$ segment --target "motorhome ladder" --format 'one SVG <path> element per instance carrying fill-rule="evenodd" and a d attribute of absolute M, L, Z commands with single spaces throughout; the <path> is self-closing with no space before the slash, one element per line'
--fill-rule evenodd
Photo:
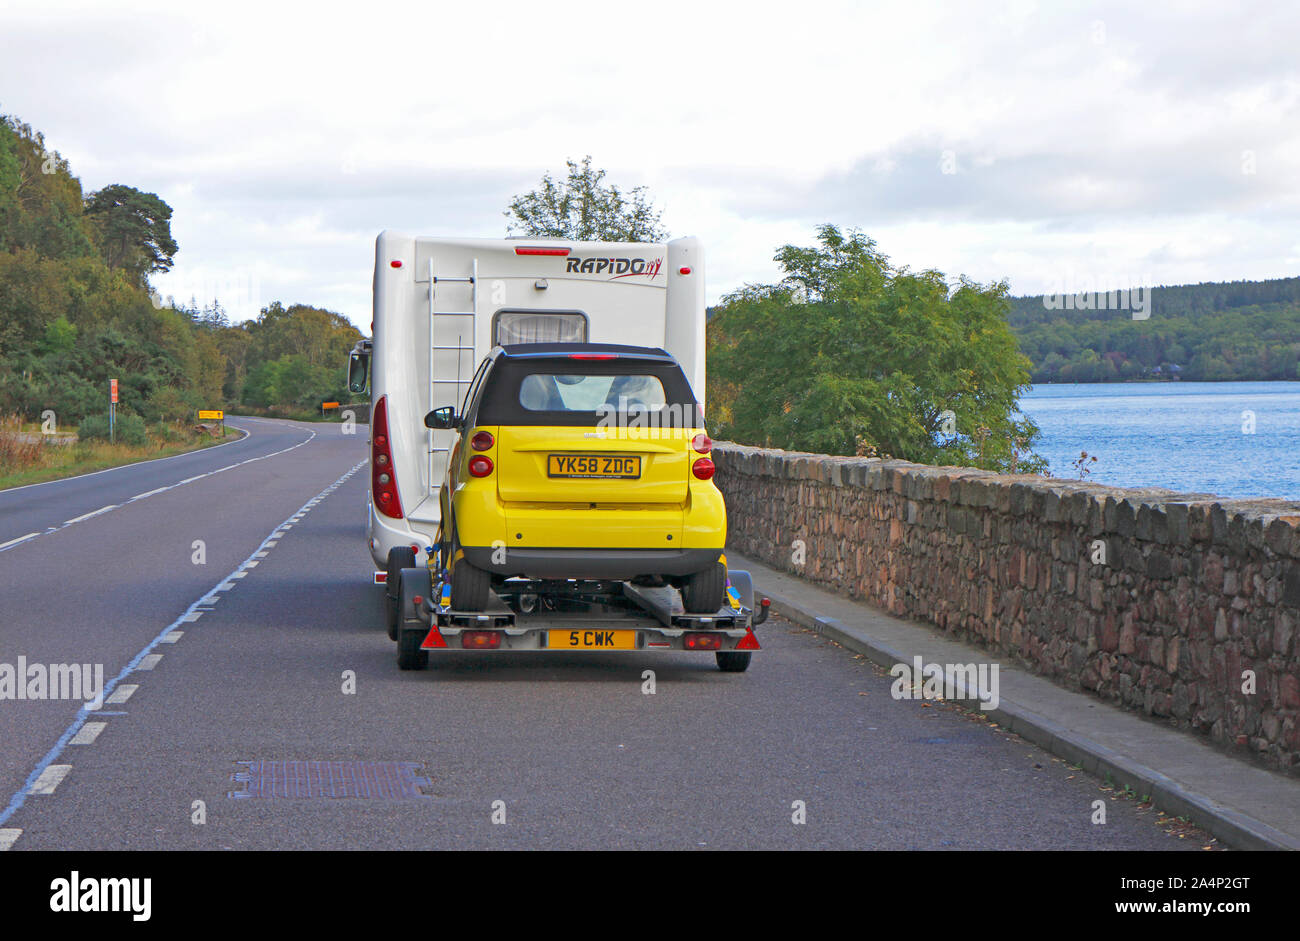
<path fill-rule="evenodd" d="M 429 355 L 430 401 L 436 408 L 441 402 L 439 390 L 455 385 L 455 391 L 450 404 L 457 409 L 461 401 L 461 387 L 468 385 L 469 380 L 462 380 L 463 359 L 468 359 L 471 378 L 477 364 L 474 345 L 477 326 L 477 293 L 478 273 L 477 258 L 472 261 L 471 275 L 467 278 L 435 277 L 433 259 L 429 258 L 429 288 L 430 344 Z M 435 310 L 436 286 L 440 284 L 468 284 L 470 291 L 470 310 L 452 311 Z M 455 343 L 440 342 L 440 330 L 434 328 L 439 317 L 453 317 L 468 318 L 468 339 L 463 328 L 456 334 Z M 430 492 L 440 486 L 440 480 L 435 477 L 435 455 L 450 452 L 450 447 L 436 447 L 434 443 L 434 430 L 428 429 L 428 478 Z M 457 354 L 455 379 L 439 378 L 435 372 L 435 359 L 437 352 L 453 352 Z"/>

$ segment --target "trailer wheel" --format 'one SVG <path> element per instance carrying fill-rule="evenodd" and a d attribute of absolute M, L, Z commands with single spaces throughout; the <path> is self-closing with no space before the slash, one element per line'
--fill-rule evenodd
<path fill-rule="evenodd" d="M 401 630 L 398 640 L 398 668 L 405 671 L 426 669 L 428 664 L 428 651 L 420 648 L 427 631 L 413 630 Z"/>
<path fill-rule="evenodd" d="M 681 592 L 684 609 L 687 613 L 706 614 L 713 614 L 721 608 L 724 600 L 726 581 L 726 567 L 720 562 L 702 572 L 689 576 L 683 581 Z"/>
<path fill-rule="evenodd" d="M 385 612 L 387 632 L 390 640 L 398 640 L 400 609 L 400 574 L 403 569 L 415 567 L 415 551 L 409 546 L 400 546 L 389 550 L 387 561 L 385 592 Z"/>
<path fill-rule="evenodd" d="M 489 573 L 470 564 L 465 558 L 461 557 L 452 568 L 451 579 L 450 603 L 452 608 L 459 611 L 481 611 L 487 606 L 490 590 L 490 577 Z"/>
<path fill-rule="evenodd" d="M 719 652 L 715 653 L 718 668 L 723 672 L 744 672 L 749 667 L 752 655 L 749 651 L 742 652 Z"/>

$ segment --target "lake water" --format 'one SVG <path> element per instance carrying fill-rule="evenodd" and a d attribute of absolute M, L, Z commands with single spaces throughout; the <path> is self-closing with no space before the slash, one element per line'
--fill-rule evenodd
<path fill-rule="evenodd" d="M 1083 450 L 1098 457 L 1087 480 L 1127 487 L 1164 487 L 1181 491 L 1213 493 L 1227 498 L 1272 497 L 1300 500 L 1300 382 L 1161 382 L 1096 384 L 1038 384 L 1020 399 L 1021 410 L 1038 424 L 1042 433 L 1034 450 L 1049 460 L 1052 476 L 1077 479 L 1079 473 L 1070 465 Z"/>

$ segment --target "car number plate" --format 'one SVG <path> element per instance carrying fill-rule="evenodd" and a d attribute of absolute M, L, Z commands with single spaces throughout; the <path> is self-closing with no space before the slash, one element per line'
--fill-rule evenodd
<path fill-rule="evenodd" d="M 552 454 L 548 457 L 548 477 L 581 478 L 636 479 L 641 476 L 641 457 L 637 455 L 576 455 Z"/>
<path fill-rule="evenodd" d="M 636 636 L 638 632 L 634 630 L 604 630 L 577 629 L 573 630 L 548 630 L 548 647 L 552 649 L 593 650 L 605 650 L 636 649 Z"/>

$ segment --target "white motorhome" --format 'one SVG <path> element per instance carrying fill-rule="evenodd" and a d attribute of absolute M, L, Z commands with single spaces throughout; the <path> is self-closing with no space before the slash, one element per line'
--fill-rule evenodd
<path fill-rule="evenodd" d="M 535 238 L 487 239 L 418 237 L 385 231 L 377 237 L 373 289 L 373 338 L 354 353 L 349 385 L 361 392 L 368 364 L 371 399 L 371 480 L 367 533 L 379 583 L 413 563 L 406 550 L 415 546 L 415 563 L 424 565 L 440 525 L 440 487 L 455 432 L 426 429 L 424 415 L 444 405 L 459 408 L 482 360 L 494 346 L 535 342 L 587 342 L 663 348 L 678 360 L 702 405 L 705 387 L 705 308 L 703 251 L 697 239 L 683 238 L 663 243 L 586 242 Z"/>

